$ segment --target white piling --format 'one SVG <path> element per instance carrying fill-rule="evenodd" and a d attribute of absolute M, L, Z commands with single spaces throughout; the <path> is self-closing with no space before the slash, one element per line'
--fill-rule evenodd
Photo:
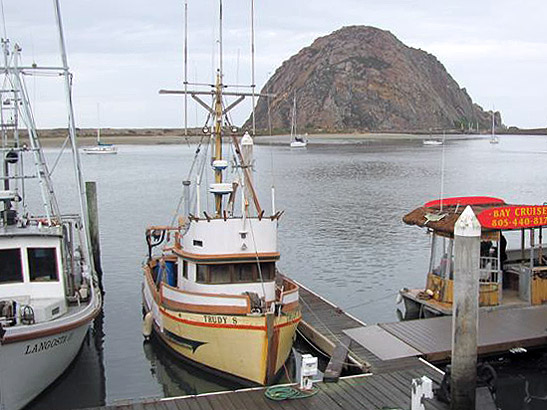
<path fill-rule="evenodd" d="M 475 409 L 477 349 L 479 293 L 479 263 L 481 227 L 471 207 L 467 206 L 456 223 L 454 229 L 454 262 L 455 266 L 454 281 L 454 296 L 452 326 L 452 355 L 451 378 L 451 410 Z"/>

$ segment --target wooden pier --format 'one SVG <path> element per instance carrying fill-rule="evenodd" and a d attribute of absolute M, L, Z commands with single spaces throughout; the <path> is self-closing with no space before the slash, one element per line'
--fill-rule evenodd
<path fill-rule="evenodd" d="M 299 334 L 335 360 L 345 360 L 345 367 L 361 368 L 362 374 L 343 377 L 327 377 L 337 383 L 319 382 L 315 384 L 318 390 L 317 394 L 303 399 L 279 401 L 272 401 L 265 396 L 265 387 L 170 398 L 123 402 L 99 408 L 105 410 L 121 409 L 158 410 L 184 409 L 189 410 L 210 410 L 269 409 L 286 408 L 295 410 L 306 409 L 409 409 L 411 401 L 411 384 L 413 379 L 428 376 L 433 382 L 434 388 L 439 387 L 444 373 L 426 360 L 444 361 L 450 357 L 451 328 L 452 318 L 447 317 L 381 324 L 368 326 L 307 288 L 300 284 L 300 294 L 303 320 L 299 326 Z M 547 343 L 547 306 L 530 308 L 489 311 L 480 311 L 479 353 L 502 353 L 513 347 L 538 347 Z M 477 397 L 477 409 L 496 409 L 489 393 Z M 425 408 L 449 410 L 449 406 L 434 399 L 425 399 Z M 340 350 L 348 353 L 340 356 Z M 333 368 L 342 368 L 334 363 Z"/>

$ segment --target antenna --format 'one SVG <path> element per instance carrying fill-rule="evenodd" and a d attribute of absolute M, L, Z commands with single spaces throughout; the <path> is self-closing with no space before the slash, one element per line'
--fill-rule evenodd
<path fill-rule="evenodd" d="M 185 12 L 184 35 L 184 88 L 185 96 L 184 113 L 185 135 L 187 138 L 188 134 L 188 102 L 187 98 L 188 86 L 188 44 L 187 40 L 188 34 L 188 1 L 186 0 L 184 6 Z"/>
<path fill-rule="evenodd" d="M 219 66 L 221 85 L 223 82 L 223 43 L 222 45 L 223 37 L 223 19 L 222 0 L 219 0 Z"/>
<path fill-rule="evenodd" d="M 251 83 L 252 95 L 252 131 L 254 137 L 256 134 L 255 108 L 255 54 L 254 31 L 254 0 L 251 0 L 251 79 L 252 85 Z"/>
<path fill-rule="evenodd" d="M 0 2 L 2 18 L 3 37 L 5 39 L 7 39 L 7 30 L 6 26 L 4 8 L 4 4 L 3 0 L 0 1 Z"/>

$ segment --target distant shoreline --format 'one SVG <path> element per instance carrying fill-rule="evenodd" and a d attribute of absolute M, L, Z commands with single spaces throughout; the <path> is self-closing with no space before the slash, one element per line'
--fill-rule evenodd
<path fill-rule="evenodd" d="M 193 133 L 186 136 L 179 130 L 156 129 L 136 130 L 120 129 L 122 130 L 108 129 L 101 133 L 101 141 L 106 144 L 125 145 L 166 145 L 192 143 L 198 143 L 202 138 L 204 142 L 208 137 Z M 435 133 L 394 133 L 311 133 L 305 136 L 311 143 L 315 140 L 352 140 L 361 141 L 366 140 L 379 142 L 384 141 L 391 141 L 435 139 L 442 138 L 443 134 Z M 48 147 L 62 145 L 66 137 L 66 130 L 43 130 L 38 132 L 42 145 Z M 290 135 L 283 133 L 271 136 L 259 135 L 255 138 L 255 144 L 281 144 L 289 141 Z M 96 139 L 95 130 L 78 130 L 78 145 L 82 147 L 96 145 Z M 463 139 L 489 136 L 489 134 L 478 134 L 446 133 L 446 139 Z M 499 135 L 547 135 L 547 130 L 543 133 L 539 133 L 538 130 L 528 130 L 531 132 L 518 132 L 514 132 L 495 133 Z"/>

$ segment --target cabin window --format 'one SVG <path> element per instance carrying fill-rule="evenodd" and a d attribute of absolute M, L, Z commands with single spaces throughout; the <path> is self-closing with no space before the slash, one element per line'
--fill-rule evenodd
<path fill-rule="evenodd" d="M 0 283 L 23 282 L 23 275 L 21 263 L 21 250 L 18 248 L 14 249 L 4 249 L 0 250 Z"/>
<path fill-rule="evenodd" d="M 264 263 L 260 263 L 260 267 L 263 280 L 273 280 L 275 277 L 275 263 L 273 262 L 262 262 Z M 257 279 L 260 280 L 260 277 Z"/>
<path fill-rule="evenodd" d="M 235 265 L 234 282 L 254 282 L 257 274 L 256 263 L 248 263 L 246 264 L 239 264 Z"/>
<path fill-rule="evenodd" d="M 186 279 L 188 279 L 188 265 L 187 261 L 183 260 L 182 267 L 182 276 Z"/>
<path fill-rule="evenodd" d="M 57 258 L 55 248 L 28 248 L 27 250 L 29 267 L 30 280 L 39 282 L 56 281 L 58 280 Z"/>
<path fill-rule="evenodd" d="M 206 283 L 207 281 L 207 267 L 208 269 L 207 265 L 196 265 L 197 269 L 196 277 L 196 281 L 202 283 Z"/>
<path fill-rule="evenodd" d="M 260 263 L 260 273 L 256 262 L 249 263 L 230 264 L 208 265 L 197 265 L 197 274 L 196 281 L 200 283 L 220 284 L 233 283 L 239 283 L 260 282 L 261 274 L 264 281 L 272 281 L 275 277 L 275 262 L 266 262 Z"/>
<path fill-rule="evenodd" d="M 221 265 L 209 265 L 209 283 L 213 284 L 230 283 L 231 281 L 231 275 L 232 265 Z"/>
<path fill-rule="evenodd" d="M 199 240 L 193 240 L 193 245 L 199 247 L 203 247 L 203 241 Z"/>

